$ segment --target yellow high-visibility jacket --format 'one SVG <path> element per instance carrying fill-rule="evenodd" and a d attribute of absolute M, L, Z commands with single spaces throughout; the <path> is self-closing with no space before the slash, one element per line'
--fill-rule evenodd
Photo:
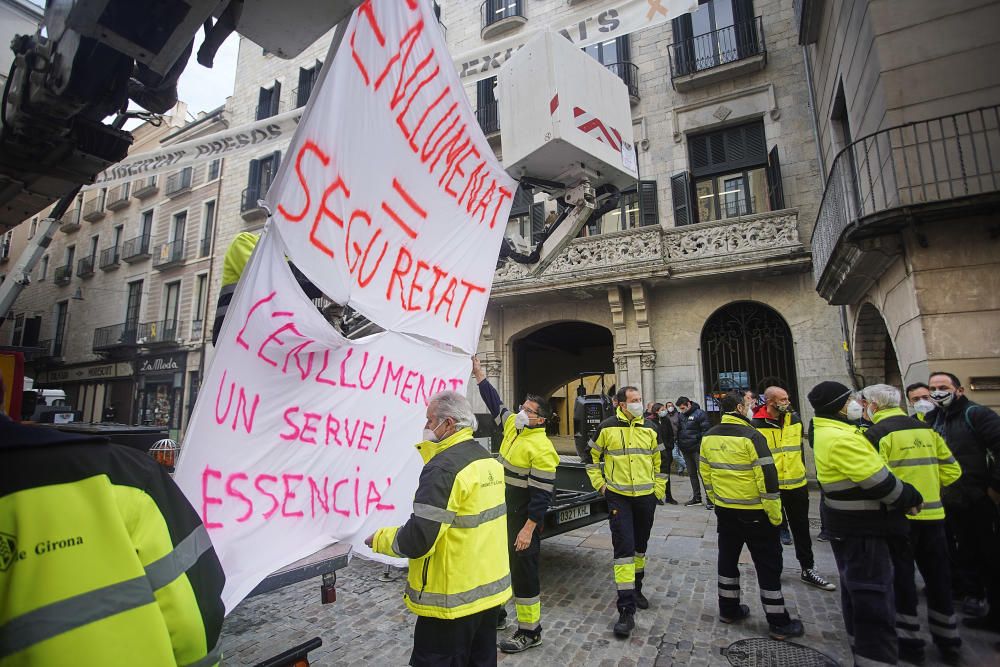
<path fill-rule="evenodd" d="M 587 465 L 588 474 L 595 489 L 599 490 L 604 486 L 621 495 L 638 496 L 653 494 L 660 499 L 665 498 L 666 474 L 660 473 L 661 452 L 665 447 L 658 442 L 658 434 L 655 424 L 641 416 L 635 418 L 619 406 L 616 415 L 605 420 L 599 425 L 591 449 L 592 463 Z"/>
<path fill-rule="evenodd" d="M 961 475 L 961 468 L 942 437 L 928 425 L 908 416 L 900 408 L 891 408 L 874 413 L 872 417 L 875 424 L 865 432 L 866 437 L 876 446 L 889 469 L 900 479 L 913 485 L 923 497 L 923 507 L 916 516 L 906 515 L 910 520 L 944 520 L 946 511 L 941 500 L 941 488 L 955 482 Z"/>
<path fill-rule="evenodd" d="M 827 529 L 834 537 L 904 535 L 908 533 L 908 526 L 903 511 L 922 502 L 921 494 L 909 484 L 898 479 L 887 467 L 883 459 L 857 426 L 836 418 L 816 416 L 813 420 L 813 442 L 818 480 L 824 493 L 823 508 Z"/>
<path fill-rule="evenodd" d="M 708 498 L 713 504 L 733 509 L 765 511 L 771 523 L 776 526 L 781 524 L 782 516 L 777 474 L 774 461 L 765 438 L 752 426 L 750 421 L 735 413 L 723 414 L 720 424 L 710 429 L 702 439 L 699 468 Z"/>
<path fill-rule="evenodd" d="M 45 427 L 14 424 L 0 417 L 0 665 L 7 667 L 35 665 L 166 666 L 219 664 L 220 656 L 217 645 L 224 615 L 221 594 L 225 579 L 206 530 L 199 517 L 162 466 L 135 449 L 107 443 L 105 439 L 59 432 Z"/>
<path fill-rule="evenodd" d="M 412 515 L 403 526 L 378 529 L 374 536 L 373 551 L 387 555 L 410 559 L 407 585 L 404 592 L 405 604 L 414 614 L 445 619 L 459 618 L 501 605 L 512 596 L 507 544 L 504 468 L 472 438 L 472 428 L 464 428 L 438 443 L 423 441 L 416 446 L 425 463 L 414 499 Z"/>
<path fill-rule="evenodd" d="M 803 427 L 799 414 L 792 412 L 786 413 L 778 420 L 772 419 L 767 412 L 766 406 L 761 406 L 754 415 L 753 425 L 766 439 L 773 456 L 778 476 L 779 489 L 786 490 L 801 487 L 807 484 L 802 442 L 803 438 Z"/>
<path fill-rule="evenodd" d="M 559 457 L 543 426 L 516 429 L 515 416 L 502 402 L 497 391 L 487 379 L 478 384 L 481 396 L 497 424 L 503 428 L 503 434 L 498 459 L 505 469 L 506 495 L 508 514 L 523 523 L 523 515 L 541 525 L 553 497 Z"/>

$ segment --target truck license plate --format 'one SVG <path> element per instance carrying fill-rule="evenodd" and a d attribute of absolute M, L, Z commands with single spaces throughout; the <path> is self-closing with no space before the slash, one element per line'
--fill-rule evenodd
<path fill-rule="evenodd" d="M 584 517 L 589 516 L 591 512 L 589 504 L 559 511 L 558 522 L 561 524 L 567 523 L 573 520 Z"/>

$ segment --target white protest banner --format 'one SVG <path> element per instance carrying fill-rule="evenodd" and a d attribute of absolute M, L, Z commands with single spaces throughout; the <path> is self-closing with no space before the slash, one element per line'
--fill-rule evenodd
<path fill-rule="evenodd" d="M 388 332 L 349 342 L 332 328 L 298 286 L 286 262 L 280 238 L 269 229 L 259 243 L 229 308 L 212 365 L 191 418 L 175 478 L 208 530 L 227 577 L 223 598 L 228 612 L 269 573 L 336 541 L 348 541 L 358 553 L 373 555 L 362 541 L 378 527 L 403 523 L 409 516 L 422 462 L 413 445 L 420 441 L 429 396 L 446 389 L 465 393 L 471 365 L 468 355 L 441 351 L 405 335 Z"/>
<path fill-rule="evenodd" d="M 698 0 L 626 0 L 614 3 L 600 3 L 595 7 L 587 6 L 570 16 L 561 18 L 563 24 L 550 27 L 581 48 L 656 26 L 698 8 Z M 541 25 L 529 19 L 528 30 L 519 31 L 513 36 L 493 41 L 488 44 L 455 57 L 455 62 L 461 81 L 465 85 L 496 75 L 500 67 L 520 48 L 541 30 L 549 29 L 550 25 Z M 504 11 L 506 3 L 490 0 L 487 5 L 496 5 L 498 11 Z"/>
<path fill-rule="evenodd" d="M 269 118 L 183 142 L 163 147 L 159 149 L 131 155 L 98 175 L 94 184 L 86 186 L 83 190 L 108 187 L 139 178 L 144 178 L 168 171 L 175 171 L 200 162 L 205 162 L 219 158 L 232 158 L 250 152 L 264 152 L 269 145 L 276 144 L 291 137 L 303 112 L 300 108 Z"/>
<path fill-rule="evenodd" d="M 364 3 L 353 16 L 333 63 L 328 63 L 267 198 L 276 225 L 297 268 L 334 301 L 348 304 L 384 329 L 416 334 L 471 352 L 476 346 L 492 283 L 496 260 L 516 187 L 494 156 L 468 103 L 429 2 L 410 0 L 376 0 Z"/>

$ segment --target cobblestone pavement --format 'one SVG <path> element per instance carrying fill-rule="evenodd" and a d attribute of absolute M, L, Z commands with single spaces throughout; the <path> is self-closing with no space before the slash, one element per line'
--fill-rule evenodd
<path fill-rule="evenodd" d="M 746 550 L 741 561 L 742 596 L 752 613 L 742 624 L 726 625 L 717 621 L 715 516 L 701 507 L 665 506 L 658 509 L 647 554 L 645 591 L 652 607 L 638 612 L 636 629 L 629 640 L 616 639 L 611 632 L 615 614 L 610 531 L 606 522 L 544 540 L 542 550 L 543 645 L 518 655 L 499 655 L 502 665 L 578 665 L 648 667 L 729 665 L 721 650 L 739 639 L 766 636 L 767 626 L 760 606 L 754 572 Z M 226 665 L 251 665 L 313 637 L 322 637 L 323 647 L 309 654 L 313 665 L 406 665 L 410 653 L 414 617 L 405 610 L 401 599 L 406 570 L 392 569 L 390 581 L 383 581 L 384 566 L 358 558 L 338 574 L 336 603 L 321 605 L 318 578 L 244 601 L 226 620 L 222 639 Z M 826 592 L 801 584 L 792 546 L 784 549 L 783 593 L 791 613 L 803 620 L 807 633 L 799 641 L 847 665 L 851 664 L 840 612 L 840 592 Z M 963 629 L 965 666 L 1000 665 L 1000 655 L 991 648 L 1000 636 Z M 839 584 L 830 544 L 814 542 L 817 571 Z M 674 496 L 682 502 L 691 496 L 687 479 L 673 475 Z M 927 665 L 935 665 L 936 651 L 929 645 Z M 817 517 L 818 493 L 812 493 L 813 517 Z M 818 530 L 818 520 L 812 520 L 814 537 Z"/>

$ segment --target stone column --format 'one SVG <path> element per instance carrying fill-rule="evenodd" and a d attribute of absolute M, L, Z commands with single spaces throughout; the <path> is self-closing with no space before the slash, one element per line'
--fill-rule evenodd
<path fill-rule="evenodd" d="M 619 388 L 628 384 L 628 357 L 622 353 L 617 353 L 613 355 L 613 360 L 616 372 L 617 388 Z"/>
<path fill-rule="evenodd" d="M 640 359 L 641 371 L 641 390 L 645 403 L 656 400 L 655 393 L 655 385 L 654 374 L 656 355 L 654 351 L 644 351 L 641 355 Z"/>

